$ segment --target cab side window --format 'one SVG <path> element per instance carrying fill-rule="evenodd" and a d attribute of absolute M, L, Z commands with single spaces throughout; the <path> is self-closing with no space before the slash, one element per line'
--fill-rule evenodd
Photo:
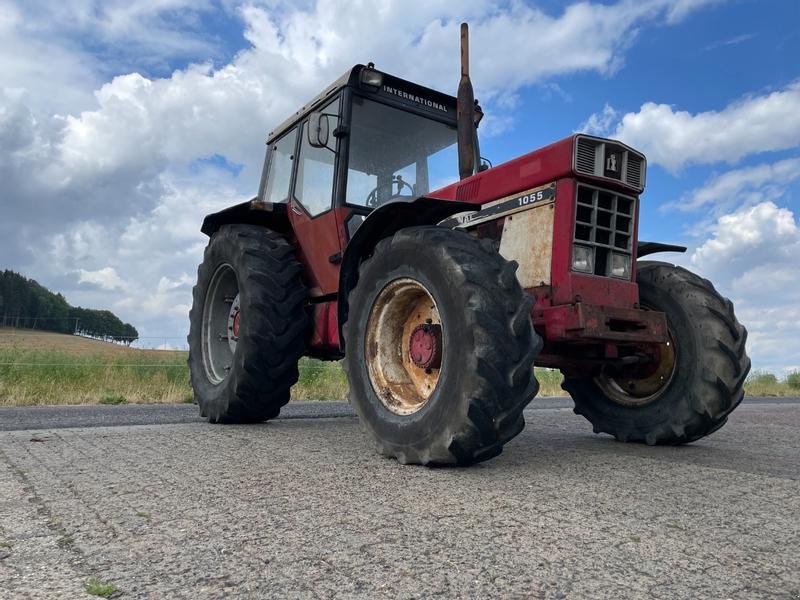
<path fill-rule="evenodd" d="M 298 129 L 294 128 L 278 140 L 269 148 L 268 163 L 264 192 L 262 197 L 265 202 L 277 203 L 286 202 L 288 198 Z"/>
<path fill-rule="evenodd" d="M 302 138 L 295 185 L 295 197 L 312 217 L 331 209 L 332 202 L 336 155 L 335 150 L 336 139 L 331 135 L 327 147 L 315 148 L 309 144 L 307 132 L 308 122 L 306 121 L 303 126 Z M 321 110 L 328 116 L 329 127 L 331 132 L 338 126 L 339 102 L 338 99 Z"/>

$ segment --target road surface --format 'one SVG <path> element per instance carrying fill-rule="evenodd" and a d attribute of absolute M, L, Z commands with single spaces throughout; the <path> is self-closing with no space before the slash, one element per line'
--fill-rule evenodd
<path fill-rule="evenodd" d="M 255 426 L 213 426 L 197 421 L 193 406 L 0 409 L 0 522 L 0 598 L 82 598 L 86 579 L 95 576 L 116 585 L 121 598 L 317 597 L 368 598 L 455 597 L 620 598 L 799 598 L 800 586 L 800 400 L 752 400 L 736 410 L 725 428 L 706 439 L 680 449 L 621 444 L 591 433 L 590 425 L 554 398 L 525 411 L 528 425 L 499 458 L 465 470 L 404 467 L 375 454 L 346 404 L 322 403 L 289 405 L 286 418 Z"/>

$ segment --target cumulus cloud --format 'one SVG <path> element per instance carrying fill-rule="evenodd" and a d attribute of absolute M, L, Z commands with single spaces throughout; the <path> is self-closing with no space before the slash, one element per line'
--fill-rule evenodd
<path fill-rule="evenodd" d="M 77 270 L 79 274 L 78 283 L 85 283 L 94 284 L 105 290 L 124 289 L 126 285 L 119 276 L 113 267 L 107 267 L 93 271 L 89 271 L 82 269 Z"/>
<path fill-rule="evenodd" d="M 749 330 L 748 351 L 758 366 L 778 372 L 797 367 L 797 356 L 787 355 L 786 349 L 795 347 L 800 335 L 800 266 L 797 259 L 800 255 L 800 228 L 793 212 L 767 200 L 753 206 L 740 208 L 718 218 L 711 229 L 711 235 L 692 252 L 690 260 L 693 269 L 711 279 L 721 292 L 731 297 L 735 304 L 737 317 Z"/>
<path fill-rule="evenodd" d="M 593 114 L 583 123 L 579 127 L 577 131 L 593 135 L 604 136 L 611 130 L 613 125 L 616 121 L 619 114 L 613 107 L 606 103 L 601 111 Z"/>
<path fill-rule="evenodd" d="M 589 71 L 610 75 L 624 63 L 624 55 L 642 26 L 674 23 L 710 2 L 703 0 L 622 0 L 614 4 L 585 2 L 571 4 L 557 15 L 517 2 L 499 6 L 489 0 L 461 3 L 388 0 L 380 3 L 319 0 L 298 5 L 280 0 L 263 3 L 224 2 L 226 15 L 240 19 L 246 45 L 226 64 L 199 62 L 157 78 L 151 73 L 177 57 L 216 57 L 215 40 L 203 31 L 201 17 L 217 5 L 185 0 L 67 0 L 44 9 L 38 0 L 22 4 L 0 0 L 0 155 L 2 220 L 0 224 L 5 263 L 45 282 L 57 282 L 72 303 L 112 308 L 146 332 L 185 332 L 190 283 L 205 241 L 198 230 L 203 214 L 246 199 L 255 189 L 267 131 L 354 63 L 374 60 L 379 67 L 447 91 L 454 90 L 458 76 L 458 23 L 471 21 L 474 77 L 484 104 L 498 108 L 494 130 L 508 128 L 517 90 L 560 74 Z M 235 170 L 207 166 L 205 159 L 219 156 Z"/>
<path fill-rule="evenodd" d="M 746 155 L 793 148 L 800 144 L 800 82 L 795 81 L 783 89 L 760 95 L 752 95 L 732 103 L 721 110 L 693 113 L 683 110 L 676 110 L 673 106 L 651 102 L 644 103 L 638 111 L 627 113 L 618 120 L 604 118 L 610 111 L 608 106 L 587 120 L 587 124 L 601 124 L 598 133 L 608 134 L 644 152 L 651 164 L 658 164 L 673 172 L 677 172 L 686 165 L 722 162 L 734 163 Z"/>

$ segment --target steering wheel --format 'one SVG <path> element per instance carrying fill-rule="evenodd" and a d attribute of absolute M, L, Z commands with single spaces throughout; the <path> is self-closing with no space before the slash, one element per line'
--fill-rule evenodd
<path fill-rule="evenodd" d="M 393 198 L 401 195 L 403 188 L 406 187 L 410 190 L 412 197 L 414 194 L 414 189 L 411 184 L 403 180 L 401 174 L 393 175 L 390 187 L 397 183 L 397 193 L 392 193 L 391 198 Z M 381 186 L 376 186 L 368 195 L 366 201 L 366 206 L 372 208 L 378 207 L 378 192 Z"/>

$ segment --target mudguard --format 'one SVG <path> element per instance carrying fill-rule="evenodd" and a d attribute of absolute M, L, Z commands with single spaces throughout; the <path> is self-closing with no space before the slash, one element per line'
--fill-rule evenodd
<path fill-rule="evenodd" d="M 655 242 L 639 241 L 637 245 L 637 258 L 660 252 L 671 252 L 682 253 L 686 252 L 687 247 L 676 245 Z"/>
<path fill-rule="evenodd" d="M 253 200 L 235 205 L 218 212 L 210 214 L 205 217 L 201 228 L 202 232 L 210 237 L 223 225 L 230 224 L 246 224 L 261 225 L 282 234 L 286 234 L 292 231 L 291 224 L 288 217 L 286 204 L 262 202 L 255 198 Z"/>

